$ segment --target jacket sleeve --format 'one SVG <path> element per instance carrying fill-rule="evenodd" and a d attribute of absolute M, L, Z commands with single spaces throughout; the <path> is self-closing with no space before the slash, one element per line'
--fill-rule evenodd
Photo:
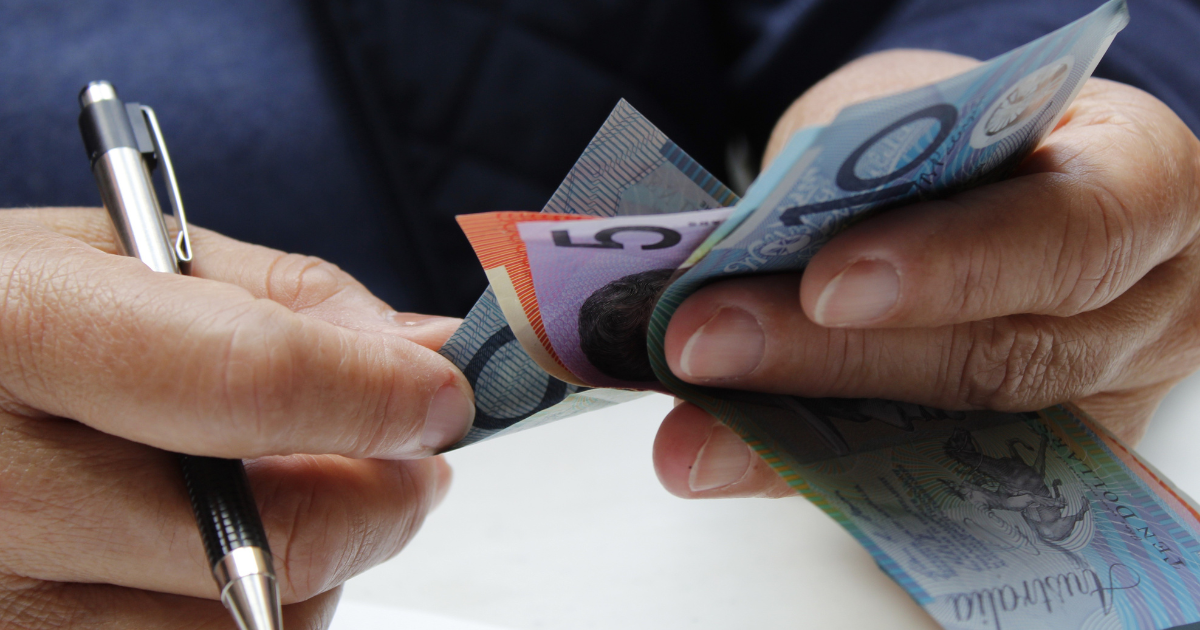
<path fill-rule="evenodd" d="M 860 49 L 859 54 L 895 48 L 918 48 L 939 50 L 987 59 L 1030 41 L 1085 15 L 1100 4 L 1096 0 L 904 0 L 897 3 Z M 1200 3 L 1196 0 L 1129 0 L 1131 19 L 1128 27 L 1118 35 L 1096 71 L 1096 75 L 1136 86 L 1158 97 L 1174 110 L 1195 133 L 1200 133 L 1200 51 Z"/>
<path fill-rule="evenodd" d="M 868 53 L 897 48 L 934 49 L 986 60 L 1040 37 L 1096 9 L 1103 0 L 729 0 L 725 9 L 730 30 L 740 36 L 737 57 L 731 65 L 731 84 L 734 88 L 740 125 L 755 145 L 762 143 L 772 124 L 788 105 L 810 85 L 849 60 Z M 1131 23 L 1117 36 L 1095 75 L 1134 85 L 1158 97 L 1174 110 L 1194 132 L 1200 133 L 1200 44 L 1200 0 L 1130 0 Z"/>

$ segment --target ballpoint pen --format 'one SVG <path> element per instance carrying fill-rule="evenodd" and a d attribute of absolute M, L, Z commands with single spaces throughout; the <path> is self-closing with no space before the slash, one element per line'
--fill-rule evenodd
<path fill-rule="evenodd" d="M 111 83 L 99 81 L 88 84 L 80 93 L 81 112 L 79 122 L 92 170 L 105 206 L 113 222 L 122 253 L 139 259 L 156 272 L 187 274 L 192 257 L 190 237 L 172 163 L 154 111 L 145 105 L 122 103 Z M 281 609 L 272 558 L 242 461 L 179 454 L 179 461 L 205 549 L 223 604 L 228 608 L 241 630 L 282 630 Z M 161 162 L 166 189 L 180 231 L 173 243 L 169 237 L 150 173 Z"/>

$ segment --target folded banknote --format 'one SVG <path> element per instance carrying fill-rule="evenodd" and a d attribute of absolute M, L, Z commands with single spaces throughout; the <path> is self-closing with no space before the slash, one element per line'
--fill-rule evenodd
<path fill-rule="evenodd" d="M 507 212 L 459 217 L 492 285 L 442 352 L 462 369 L 476 390 L 478 419 L 465 444 L 629 399 L 640 391 L 665 391 L 699 405 L 733 428 L 789 483 L 853 534 L 888 574 L 946 628 L 1173 628 L 1200 621 L 1200 514 L 1186 497 L 1075 408 L 1065 404 L 1033 413 L 940 410 L 896 401 L 799 398 L 692 386 L 673 377 L 663 357 L 663 334 L 674 310 L 689 294 L 718 278 L 801 269 L 822 244 L 851 224 L 884 209 L 1002 179 L 1052 129 L 1129 17 L 1123 0 L 1113 0 L 1077 22 L 960 75 L 930 86 L 848 107 L 825 127 L 801 130 L 740 200 L 623 101 L 619 104 L 542 213 Z"/>

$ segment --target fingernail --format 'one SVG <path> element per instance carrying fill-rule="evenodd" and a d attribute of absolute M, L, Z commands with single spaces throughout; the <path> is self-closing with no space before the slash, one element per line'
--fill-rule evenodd
<path fill-rule="evenodd" d="M 695 492 L 717 489 L 737 482 L 747 474 L 752 460 L 750 447 L 729 428 L 718 422 L 713 425 L 706 441 L 699 451 L 690 471 L 688 481 L 689 488 Z"/>
<path fill-rule="evenodd" d="M 856 325 L 870 323 L 881 318 L 891 311 L 898 299 L 900 286 L 899 274 L 894 266 L 887 262 L 878 260 L 863 260 L 852 264 L 828 283 L 818 299 L 814 315 L 817 324 L 831 327 Z"/>
<path fill-rule="evenodd" d="M 434 316 L 410 313 L 405 313 L 394 311 L 390 311 L 385 314 L 384 319 L 394 325 L 406 328 L 431 325 L 439 325 L 447 323 L 454 323 L 456 326 L 458 321 L 451 318 L 439 316 Z"/>
<path fill-rule="evenodd" d="M 761 361 L 764 351 L 765 339 L 761 326 L 751 314 L 739 308 L 727 307 L 722 309 L 691 336 L 680 355 L 680 367 L 686 376 L 694 378 L 731 378 L 745 375 L 753 371 Z"/>
<path fill-rule="evenodd" d="M 467 432 L 472 424 L 474 413 L 474 406 L 456 385 L 445 385 L 435 394 L 429 406 L 421 439 L 422 447 L 436 451 L 458 442 Z"/>
<path fill-rule="evenodd" d="M 433 501 L 433 507 L 435 508 L 443 502 L 449 490 L 453 476 L 453 472 L 449 464 L 446 462 L 444 457 L 436 457 L 434 460 L 436 469 L 437 481 L 437 486 Z"/>

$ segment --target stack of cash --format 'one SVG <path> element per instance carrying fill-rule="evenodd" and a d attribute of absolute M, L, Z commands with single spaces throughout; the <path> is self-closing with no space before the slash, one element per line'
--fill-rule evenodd
<path fill-rule="evenodd" d="M 625 102 L 619 104 L 541 213 L 505 212 L 463 216 L 459 220 L 487 272 L 491 285 L 442 352 L 463 370 L 476 391 L 476 425 L 460 446 L 660 391 L 695 403 L 732 428 L 792 486 L 854 535 L 885 571 L 946 628 L 1172 628 L 1200 620 L 1200 514 L 1184 495 L 1078 410 L 1066 404 L 1031 413 L 955 412 L 884 400 L 810 399 L 708 388 L 683 383 L 666 366 L 663 340 L 670 317 L 687 296 L 718 278 L 801 270 L 823 244 L 850 225 L 884 209 L 946 195 L 1002 178 L 1049 134 L 1129 17 L 1123 0 L 1111 0 L 1087 17 L 957 76 L 923 88 L 847 107 L 826 127 L 802 129 L 741 200 Z"/>

